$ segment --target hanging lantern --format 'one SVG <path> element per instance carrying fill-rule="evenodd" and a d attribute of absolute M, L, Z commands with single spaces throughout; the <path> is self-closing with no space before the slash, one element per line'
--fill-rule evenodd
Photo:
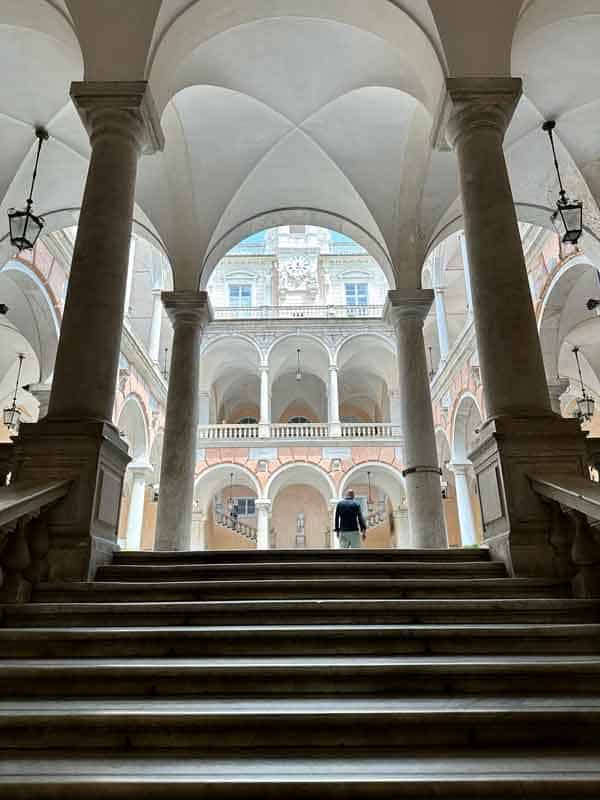
<path fill-rule="evenodd" d="M 26 202 L 26 208 L 21 211 L 12 208 L 8 210 L 10 238 L 11 244 L 16 247 L 19 252 L 33 249 L 45 223 L 44 219 L 33 214 L 32 210 L 33 202 L 33 193 L 38 167 L 42 144 L 49 138 L 46 130 L 42 128 L 36 128 L 36 135 L 38 142 L 37 151 L 29 196 Z"/>
<path fill-rule="evenodd" d="M 576 345 L 572 350 L 576 360 L 579 378 L 582 392 L 581 397 L 576 399 L 577 409 L 575 416 L 581 421 L 589 421 L 593 417 L 595 409 L 595 400 L 587 394 L 583 381 L 579 358 L 579 349 Z"/>
<path fill-rule="evenodd" d="M 16 435 L 18 432 L 21 420 L 21 413 L 16 406 L 16 401 L 23 361 L 25 357 L 23 354 L 19 354 L 19 363 L 16 384 L 12 404 L 10 407 L 3 410 L 3 420 L 4 424 L 10 431 Z"/>
<path fill-rule="evenodd" d="M 563 185 L 559 169 L 553 134 L 556 124 L 555 120 L 549 120 L 543 124 L 542 129 L 548 133 L 551 145 L 554 163 L 560 188 L 556 211 L 552 214 L 551 221 L 555 228 L 560 227 L 562 235 L 562 243 L 576 245 L 583 232 L 583 202 L 569 199 Z"/>
<path fill-rule="evenodd" d="M 369 515 L 374 511 L 374 506 L 371 494 L 371 485 L 370 476 L 371 474 L 369 470 L 367 473 L 368 483 L 368 489 L 367 508 Z"/>
<path fill-rule="evenodd" d="M 230 516 L 233 511 L 234 507 L 233 490 L 233 480 L 234 474 L 232 471 L 230 474 L 230 491 L 227 505 Z"/>
<path fill-rule="evenodd" d="M 297 369 L 296 373 L 295 378 L 298 382 L 302 380 L 302 375 L 300 361 L 300 348 L 298 348 L 297 351 Z"/>

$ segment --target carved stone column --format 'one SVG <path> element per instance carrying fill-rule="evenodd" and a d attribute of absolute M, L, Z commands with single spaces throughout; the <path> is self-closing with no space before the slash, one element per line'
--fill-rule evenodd
<path fill-rule="evenodd" d="M 270 522 L 271 508 L 272 504 L 270 500 L 259 499 L 255 501 L 257 516 L 257 549 L 262 550 L 269 549 L 269 542 Z"/>
<path fill-rule="evenodd" d="M 394 531 L 394 544 L 397 549 L 407 549 L 411 547 L 410 532 L 410 524 L 408 512 L 408 508 L 403 505 L 392 512 Z"/>
<path fill-rule="evenodd" d="M 440 129 L 456 152 L 459 169 L 472 298 L 486 408 L 489 418 L 481 428 L 480 443 L 469 456 L 476 472 L 483 518 L 485 542 L 496 557 L 502 558 L 517 575 L 557 575 L 556 556 L 550 541 L 550 523 L 547 509 L 531 488 L 527 475 L 547 469 L 557 472 L 583 474 L 585 459 L 585 444 L 576 422 L 560 419 L 552 412 L 518 224 L 503 149 L 504 135 L 521 95 L 521 79 L 501 77 L 447 78 L 447 95 Z"/>
<path fill-rule="evenodd" d="M 455 482 L 457 506 L 461 536 L 461 541 L 463 546 L 471 546 L 477 544 L 477 539 L 475 519 L 471 502 L 471 497 L 469 489 L 469 473 L 472 468 L 471 464 L 452 463 L 450 466 L 455 476 Z"/>
<path fill-rule="evenodd" d="M 148 464 L 137 464 L 128 466 L 128 472 L 130 472 L 132 481 L 126 533 L 127 550 L 139 550 L 141 546 L 145 499 L 146 486 L 153 473 L 152 467 Z"/>
<path fill-rule="evenodd" d="M 73 479 L 73 486 L 67 497 L 50 514 L 49 580 L 84 579 L 94 574 L 97 565 L 111 559 L 116 543 L 120 497 L 125 469 L 130 457 L 111 421 L 116 389 L 129 256 L 138 159 L 143 151 L 151 153 L 162 147 L 162 133 L 146 82 L 84 82 L 71 84 L 71 96 L 90 136 L 91 156 L 78 225 L 47 417 L 37 424 L 23 426 L 16 449 L 16 479 Z"/>
<path fill-rule="evenodd" d="M 207 292 L 175 291 L 162 293 L 163 303 L 173 325 L 173 339 L 162 458 L 155 549 L 173 551 L 189 549 L 190 544 L 198 427 L 200 350 L 202 331 L 210 319 L 210 306 Z"/>
<path fill-rule="evenodd" d="M 329 435 L 333 437 L 337 437 L 341 436 L 341 427 L 339 411 L 339 381 L 338 368 L 334 363 L 329 366 Z"/>
<path fill-rule="evenodd" d="M 440 468 L 438 464 L 430 390 L 423 335 L 423 323 L 434 299 L 432 290 L 394 290 L 389 292 L 386 317 L 396 330 L 398 356 L 401 426 L 404 438 L 404 477 L 410 524 L 412 545 L 421 548 L 445 548 L 447 544 L 441 494 Z"/>
<path fill-rule="evenodd" d="M 270 381 L 269 364 L 261 364 L 260 369 L 260 407 L 259 436 L 262 438 L 267 438 L 270 436 L 271 424 Z"/>

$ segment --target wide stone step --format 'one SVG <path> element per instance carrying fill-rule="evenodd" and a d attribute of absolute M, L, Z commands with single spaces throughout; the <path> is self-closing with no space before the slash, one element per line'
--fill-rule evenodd
<path fill-rule="evenodd" d="M 527 578 L 417 578 L 407 579 L 343 578 L 332 578 L 281 580 L 273 579 L 236 581 L 230 580 L 129 582 L 121 581 L 39 584 L 32 599 L 38 602 L 70 602 L 145 601 L 182 601 L 309 598 L 315 599 L 338 598 L 408 598 L 515 598 L 538 597 L 568 597 L 572 594 L 570 585 L 556 580 Z"/>
<path fill-rule="evenodd" d="M 98 569 L 95 581 L 139 581 L 143 582 L 164 581 L 241 580 L 263 581 L 271 578 L 286 579 L 334 578 L 339 576 L 361 580 L 365 578 L 396 579 L 415 577 L 466 577 L 479 578 L 507 576 L 505 565 L 500 562 L 460 562 L 452 563 L 385 561 L 361 562 L 339 562 L 306 561 L 302 562 L 272 562 L 245 564 L 214 563 L 209 565 L 187 564 L 147 564 L 103 566 Z"/>
<path fill-rule="evenodd" d="M 252 563 L 318 561 L 338 563 L 343 562 L 396 561 L 445 562 L 490 561 L 490 553 L 486 547 L 478 548 L 426 549 L 392 549 L 388 550 L 376 549 L 338 550 L 327 549 L 255 550 L 168 551 L 119 551 L 115 553 L 113 564 L 199 564 L 222 563 Z"/>
<path fill-rule="evenodd" d="M 8 627 L 56 627 L 146 625 L 219 625 L 296 624 L 370 624 L 509 623 L 600 622 L 600 601 L 590 600 L 528 598 L 524 599 L 408 600 L 267 600 L 184 602 L 162 602 L 32 603 L 20 606 L 0 606 L 0 617 Z"/>
<path fill-rule="evenodd" d="M 196 699 L 168 700 L 64 699 L 58 700 L 0 700 L 0 746 L 5 754 L 12 750 L 72 748 L 74 752 L 102 748 L 130 752 L 202 748 L 203 752 L 225 748 L 235 755 L 241 747 L 245 751 L 272 749 L 276 752 L 292 745 L 296 748 L 355 748 L 375 754 L 376 748 L 453 747 L 461 748 L 545 746 L 562 747 L 595 747 L 600 737 L 600 696 L 500 697 L 465 696 L 455 699 L 423 698 L 315 699 L 299 700 L 277 699 L 242 699 L 204 700 Z"/>
<path fill-rule="evenodd" d="M 82 657 L 160 657 L 302 655 L 421 655 L 522 654 L 600 654 L 600 625 L 593 624 L 527 625 L 514 624 L 493 626 L 477 625 L 326 625 L 296 626 L 292 625 L 155 627 L 137 628 L 0 628 L 0 660 L 10 658 L 63 658 L 67 652 Z"/>
<path fill-rule="evenodd" d="M 230 800 L 243 797 L 247 800 L 362 800 L 367 797 L 377 800 L 481 800 L 486 797 L 495 800 L 546 800 L 550 797 L 565 800 L 598 798 L 600 794 L 600 762 L 597 749 L 547 750 L 537 748 L 523 752 L 496 750 L 457 753 L 451 750 L 382 752 L 372 757 L 359 753 L 317 756 L 309 751 L 278 756 L 270 754 L 203 757 L 178 751 L 176 755 L 139 756 L 126 754 L 88 753 L 74 757 L 72 752 L 5 754 L 0 763 L 0 799 L 5 800 L 88 800 L 99 795 L 106 800 Z"/>
<path fill-rule="evenodd" d="M 372 697 L 406 695 L 416 697 L 438 696 L 453 697 L 464 694 L 511 695 L 600 695 L 600 656 L 460 656 L 310 657 L 159 659 L 107 659 L 4 660 L 0 672 L 0 698 L 105 697 L 267 697 L 367 696 Z"/>

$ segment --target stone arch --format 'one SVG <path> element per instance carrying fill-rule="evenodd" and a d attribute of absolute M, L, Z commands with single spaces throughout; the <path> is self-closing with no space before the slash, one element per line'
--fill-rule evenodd
<path fill-rule="evenodd" d="M 566 335 L 582 321 L 591 316 L 583 304 L 577 319 L 576 318 L 566 331 L 564 327 L 565 317 L 568 312 L 567 302 L 579 281 L 587 275 L 593 276 L 596 285 L 600 274 L 598 268 L 588 259 L 579 255 L 569 259 L 561 266 L 553 277 L 544 294 L 538 316 L 538 329 L 546 373 L 549 384 L 556 384 L 560 383 L 559 368 L 559 361 L 561 346 Z M 598 294 L 599 285 L 589 289 Z"/>
<path fill-rule="evenodd" d="M 307 484 L 318 491 L 327 503 L 336 496 L 335 486 L 329 474 L 318 465 L 305 462 L 296 462 L 281 467 L 271 475 L 266 485 L 264 494 L 267 499 L 274 500 L 279 492 L 288 486 L 298 484 Z"/>
<path fill-rule="evenodd" d="M 221 235 L 219 239 L 212 243 L 205 257 L 200 277 L 200 288 L 205 289 L 215 267 L 228 252 L 249 236 L 268 229 L 290 224 L 305 224 L 326 228 L 347 236 L 365 249 L 381 268 L 391 288 L 396 288 L 395 276 L 389 253 L 367 229 L 349 219 L 331 211 L 309 207 L 288 207 L 268 210 L 260 213 L 241 222 Z"/>
<path fill-rule="evenodd" d="M 245 466 L 231 462 L 226 462 L 209 467 L 197 476 L 194 486 L 194 497 L 197 510 L 206 513 L 216 493 L 230 484 L 232 472 L 233 474 L 233 484 L 245 486 L 255 492 L 258 499 L 263 498 L 263 492 L 257 477 Z"/>
<path fill-rule="evenodd" d="M 39 373 L 31 382 L 46 383 L 52 374 L 57 350 L 60 325 L 54 304 L 47 290 L 34 271 L 20 261 L 10 260 L 0 271 L 0 288 L 2 299 L 9 309 L 5 319 L 13 325 L 29 343 L 38 360 Z"/>
<path fill-rule="evenodd" d="M 451 437 L 452 443 L 452 458 L 459 463 L 469 463 L 468 453 L 470 449 L 470 444 L 473 440 L 473 436 L 477 436 L 476 430 L 471 428 L 477 415 L 479 418 L 479 424 L 482 424 L 482 415 L 480 407 L 476 397 L 471 392 L 465 392 L 456 400 L 451 429 L 452 433 Z M 476 415 L 472 416 L 475 410 Z"/>
<path fill-rule="evenodd" d="M 395 508 L 401 506 L 405 500 L 404 482 L 401 471 L 392 465 L 380 462 L 365 462 L 353 466 L 344 476 L 340 485 L 340 496 L 344 496 L 345 492 L 351 487 L 352 483 L 359 481 L 366 484 L 367 478 L 367 472 L 371 472 L 372 485 L 376 485 L 384 491 L 389 498 Z"/>
<path fill-rule="evenodd" d="M 147 463 L 149 454 L 149 427 L 143 403 L 137 394 L 130 394 L 125 400 L 121 409 L 118 420 L 118 428 L 128 443 L 129 451 L 132 458 L 132 465 Z"/>

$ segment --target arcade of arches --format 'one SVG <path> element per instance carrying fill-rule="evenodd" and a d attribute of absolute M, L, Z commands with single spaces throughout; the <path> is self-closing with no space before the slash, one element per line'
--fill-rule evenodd
<path fill-rule="evenodd" d="M 347 488 L 354 488 L 369 520 L 368 547 L 490 545 L 517 572 L 544 574 L 550 568 L 543 533 L 547 515 L 528 487 L 506 479 L 516 454 L 530 472 L 562 441 L 561 469 L 582 475 L 600 419 L 575 420 L 581 392 L 600 398 L 599 319 L 586 302 L 600 294 L 599 157 L 590 122 L 598 102 L 593 50 L 585 57 L 576 36 L 599 25 L 594 3 L 576 3 L 570 15 L 547 2 L 509 3 L 493 47 L 480 48 L 487 3 L 457 2 L 470 19 L 459 48 L 449 44 L 457 33 L 441 2 L 324 3 L 316 16 L 310 2 L 227 2 L 228 14 L 216 14 L 217 1 L 140 3 L 138 36 L 109 10 L 92 13 L 81 1 L 0 3 L 0 32 L 7 87 L 0 98 L 3 142 L 0 301 L 8 308 L 0 320 L 0 396 L 9 408 L 21 354 L 24 358 L 16 394 L 21 431 L 0 430 L 3 472 L 11 482 L 48 476 L 71 479 L 78 519 L 56 520 L 55 577 L 84 575 L 118 546 L 128 549 L 335 548 L 331 510 Z M 578 246 L 563 245 L 549 221 L 558 184 L 539 126 L 550 112 L 558 116 L 557 143 L 568 191 L 584 200 L 584 236 Z M 43 123 L 51 134 L 42 154 L 34 202 L 47 223 L 34 249 L 17 253 L 9 243 L 6 209 L 23 203 L 35 153 L 33 127 Z M 549 52 L 556 71 L 570 74 L 576 93 L 547 75 Z M 248 67 L 250 55 L 263 48 L 269 57 Z M 578 346 L 583 382 L 571 351 Z M 332 47 L 341 55 L 332 68 L 328 54 Z M 44 80 L 23 80 L 35 68 Z M 105 59 L 107 42 L 119 57 Z"/>

